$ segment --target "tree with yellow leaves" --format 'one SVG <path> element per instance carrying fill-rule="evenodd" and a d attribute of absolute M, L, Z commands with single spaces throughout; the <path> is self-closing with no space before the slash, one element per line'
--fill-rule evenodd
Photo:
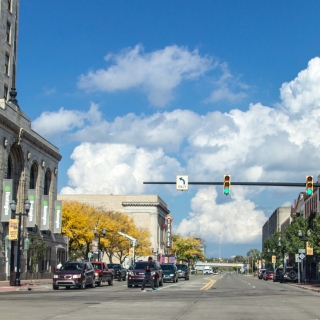
<path fill-rule="evenodd" d="M 189 265 L 194 263 L 199 260 L 204 260 L 205 258 L 204 254 L 202 250 L 202 245 L 201 240 L 195 237 L 191 236 L 182 237 L 180 234 L 176 234 L 178 235 L 173 235 L 173 246 L 171 250 L 170 251 L 171 253 L 176 255 L 177 259 L 180 260 L 186 261 L 190 264 Z"/>
<path fill-rule="evenodd" d="M 118 212 L 105 212 L 100 208 L 74 201 L 63 202 L 62 227 L 62 234 L 69 237 L 69 253 L 70 259 L 84 258 L 88 258 L 88 253 L 92 250 L 91 245 L 92 241 L 95 237 L 93 230 L 97 227 L 97 232 L 100 236 L 100 250 L 106 253 L 111 263 L 114 256 L 118 258 L 122 264 L 129 254 L 130 246 L 130 242 L 118 233 L 120 231 L 137 239 L 140 245 L 136 249 L 136 255 L 146 255 L 150 253 L 150 236 L 147 230 L 140 229 L 135 226 L 133 219 L 124 213 Z M 105 237 L 101 236 L 103 228 L 107 231 Z"/>

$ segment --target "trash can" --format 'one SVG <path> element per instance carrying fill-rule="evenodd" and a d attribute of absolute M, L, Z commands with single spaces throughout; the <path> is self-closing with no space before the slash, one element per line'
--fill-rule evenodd
<path fill-rule="evenodd" d="M 10 277 L 9 284 L 10 286 L 14 286 L 15 284 L 15 277 L 16 273 L 14 272 L 10 272 Z"/>

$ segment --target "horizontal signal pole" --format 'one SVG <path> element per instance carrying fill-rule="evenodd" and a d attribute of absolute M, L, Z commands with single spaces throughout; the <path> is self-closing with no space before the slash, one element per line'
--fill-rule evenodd
<path fill-rule="evenodd" d="M 273 186 L 294 187 L 305 187 L 307 183 L 297 183 L 291 182 L 293 183 L 287 182 L 232 182 L 231 185 L 255 186 Z M 223 185 L 223 182 L 188 182 L 189 185 Z M 143 184 L 176 184 L 176 182 L 143 182 Z M 313 186 L 316 187 L 320 187 L 320 183 L 314 183 Z"/>

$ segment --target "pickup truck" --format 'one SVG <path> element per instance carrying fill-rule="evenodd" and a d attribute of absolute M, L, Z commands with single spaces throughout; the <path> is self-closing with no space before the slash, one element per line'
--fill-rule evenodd
<path fill-rule="evenodd" d="M 109 269 L 106 263 L 102 262 L 95 262 L 91 262 L 91 263 L 94 269 L 95 275 L 95 280 L 96 284 L 100 287 L 102 286 L 102 283 L 108 282 L 108 285 L 112 286 L 113 284 L 114 274 L 113 270 L 109 270 Z"/>

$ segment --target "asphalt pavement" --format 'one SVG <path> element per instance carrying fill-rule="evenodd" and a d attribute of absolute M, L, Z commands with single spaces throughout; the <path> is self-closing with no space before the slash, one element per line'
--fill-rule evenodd
<path fill-rule="evenodd" d="M 17 290 L 4 292 L 0 290 L 0 319 L 31 319 L 35 320 L 54 319 L 106 319 L 106 318 L 138 320 L 149 319 L 187 319 L 269 319 L 311 320 L 320 319 L 319 293 L 311 290 L 303 290 L 295 285 L 261 280 L 253 277 L 234 274 L 210 275 L 209 276 L 199 275 L 192 276 L 188 282 L 182 279 L 177 283 L 166 283 L 155 293 L 147 286 L 147 292 L 141 292 L 140 288 L 127 288 L 126 282 L 115 281 L 113 286 L 106 286 L 82 290 L 76 289 L 64 290 L 66 289 L 52 290 L 51 283 L 41 283 L 33 284 L 31 290 L 21 290 L 23 286 Z"/>

